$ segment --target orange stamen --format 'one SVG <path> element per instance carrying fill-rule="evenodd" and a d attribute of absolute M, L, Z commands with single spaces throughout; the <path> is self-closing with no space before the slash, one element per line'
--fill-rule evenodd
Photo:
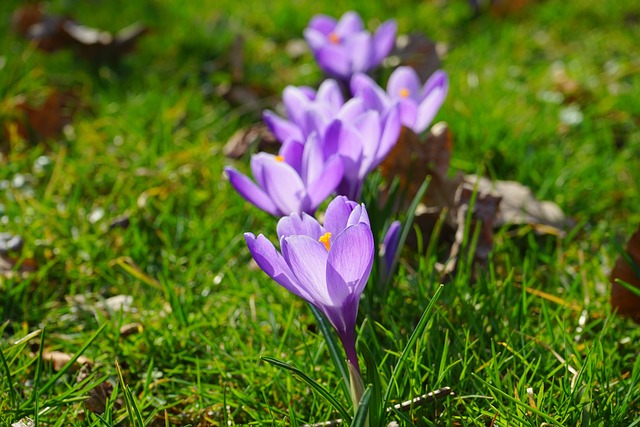
<path fill-rule="evenodd" d="M 333 44 L 339 44 L 340 42 L 340 38 L 336 33 L 332 32 L 328 35 L 328 37 L 329 41 Z"/>
<path fill-rule="evenodd" d="M 319 238 L 319 242 L 321 242 L 325 247 L 328 252 L 330 249 L 330 244 L 331 232 L 327 232 Z"/>
<path fill-rule="evenodd" d="M 410 93 L 410 91 L 406 88 L 401 88 L 399 92 L 400 97 L 405 98 L 409 97 Z"/>
<path fill-rule="evenodd" d="M 285 160 L 283 156 L 279 155 L 278 154 L 275 158 L 276 161 L 279 162 L 284 162 L 284 160 Z"/>

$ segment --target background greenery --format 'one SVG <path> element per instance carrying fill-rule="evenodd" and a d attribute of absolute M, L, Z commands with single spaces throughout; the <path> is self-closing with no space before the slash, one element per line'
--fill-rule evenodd
<path fill-rule="evenodd" d="M 640 14 L 634 1 L 540 1 L 500 18 L 486 9 L 476 18 L 466 1 L 380 2 L 288 1 L 52 1 L 49 12 L 70 15 L 85 25 L 114 32 L 138 20 L 152 29 L 119 64 L 101 65 L 81 60 L 68 51 L 45 54 L 10 31 L 11 13 L 24 2 L 4 0 L 0 13 L 0 101 L 5 122 L 17 95 L 36 100 L 53 87 L 73 89 L 83 105 L 61 137 L 46 143 L 16 145 L 0 164 L 0 229 L 24 237 L 23 258 L 37 262 L 37 270 L 27 276 L 0 275 L 0 373 L 0 426 L 9 426 L 26 415 L 45 425 L 286 425 L 335 419 L 330 406 L 294 377 L 259 360 L 262 354 L 291 362 L 348 402 L 308 308 L 251 266 L 242 235 L 245 230 L 275 236 L 275 220 L 244 202 L 224 180 L 222 146 L 237 129 L 259 120 L 259 112 L 231 103 L 221 95 L 232 81 L 230 48 L 238 33 L 245 39 L 242 85 L 253 89 L 272 106 L 286 84 L 317 85 L 322 77 L 308 52 L 293 58 L 286 50 L 316 12 L 339 16 L 351 8 L 361 13 L 370 30 L 389 17 L 397 20 L 400 33 L 420 32 L 448 47 L 442 63 L 451 80 L 449 96 L 437 118 L 448 122 L 455 137 L 452 169 L 523 182 L 539 197 L 557 202 L 577 224 L 565 237 L 538 236 L 528 226 L 499 230 L 490 266 L 471 284 L 469 267 L 462 268 L 445 288 L 423 336 L 410 356 L 411 368 L 398 382 L 393 398 L 400 401 L 449 385 L 457 396 L 391 416 L 404 425 L 636 425 L 640 416 L 640 335 L 636 325 L 612 314 L 608 302 L 608 273 L 620 246 L 640 221 L 640 77 Z M 384 382 L 438 285 L 432 272 L 435 259 L 407 253 L 385 304 L 361 315 L 361 341 L 371 348 Z M 95 361 L 92 377 L 79 384 L 73 371 L 58 373 L 38 356 L 40 351 L 76 353 L 87 345 L 83 355 Z M 117 386 L 104 414 L 99 418 L 81 403 L 90 388 L 106 379 Z M 121 294 L 133 297 L 123 310 L 108 308 L 107 299 Z M 142 324 L 143 332 L 124 337 L 119 328 L 134 321 Z M 122 214 L 130 217 L 130 227 L 108 229 L 111 221 Z M 248 156 L 233 164 L 247 171 Z"/>

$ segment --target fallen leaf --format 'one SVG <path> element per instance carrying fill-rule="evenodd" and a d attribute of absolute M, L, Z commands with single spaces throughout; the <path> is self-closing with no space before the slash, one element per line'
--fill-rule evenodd
<path fill-rule="evenodd" d="M 42 359 L 43 361 L 51 363 L 54 371 L 58 371 L 64 367 L 68 363 L 72 360 L 73 356 L 63 352 L 57 351 L 44 351 L 42 354 Z M 75 361 L 71 368 L 73 371 L 85 364 L 94 364 L 91 360 L 84 356 L 79 356 Z"/>
<path fill-rule="evenodd" d="M 491 0 L 490 5 L 490 10 L 493 15 L 502 18 L 504 18 L 509 15 L 520 12 L 524 8 L 530 4 L 533 0 Z"/>
<path fill-rule="evenodd" d="M 129 227 L 130 223 L 130 219 L 128 215 L 123 215 L 113 219 L 109 224 L 108 229 L 111 230 L 118 228 L 121 228 L 126 229 Z"/>
<path fill-rule="evenodd" d="M 16 422 L 11 424 L 11 427 L 35 427 L 35 421 L 27 417 L 26 417 Z"/>
<path fill-rule="evenodd" d="M 447 177 L 453 145 L 452 134 L 446 123 L 442 122 L 433 125 L 423 142 L 410 128 L 403 127 L 397 143 L 380 166 L 381 172 L 389 183 L 397 176 L 407 207 L 428 175 L 432 180 L 425 197 L 427 207 L 439 207 L 452 206 L 455 190 L 462 181 L 458 178 L 449 179 Z"/>
<path fill-rule="evenodd" d="M 416 71 L 423 82 L 427 80 L 434 72 L 440 68 L 441 62 L 441 57 L 446 51 L 446 47 L 433 41 L 425 36 L 421 33 L 416 32 L 408 35 L 401 35 L 397 37 L 396 45 L 388 60 L 394 66 L 401 65 L 410 66 Z"/>
<path fill-rule="evenodd" d="M 143 332 L 144 329 L 142 324 L 135 322 L 137 323 L 133 323 L 127 324 L 122 326 L 119 331 L 120 335 L 121 338 L 125 338 L 131 335 L 137 334 Z"/>
<path fill-rule="evenodd" d="M 2 254 L 0 254 L 0 276 L 8 278 L 12 278 L 17 275 L 25 279 L 31 273 L 35 272 L 37 269 L 37 264 L 35 260 L 30 258 L 26 259 L 22 259 Z"/>
<path fill-rule="evenodd" d="M 415 219 L 424 239 L 429 240 L 439 218 L 444 215 L 446 223 L 440 234 L 440 239 L 452 242 L 448 261 L 439 267 L 444 277 L 455 269 L 463 242 L 465 229 L 470 228 L 470 235 L 474 235 L 478 226 L 479 238 L 473 254 L 474 264 L 485 264 L 493 247 L 493 228 L 508 224 L 529 224 L 538 232 L 561 235 L 571 223 L 555 203 L 537 200 L 529 188 L 515 181 L 494 181 L 472 175 L 465 176 L 461 174 L 449 177 L 449 168 L 453 145 L 453 135 L 445 123 L 438 123 L 431 128 L 424 141 L 410 129 L 403 128 L 398 141 L 380 168 L 388 183 L 395 178 L 399 179 L 400 194 L 404 195 L 404 201 L 398 202 L 396 208 L 401 210 L 406 208 L 426 178 L 430 178 L 430 184 L 416 214 Z M 383 202 L 388 195 L 384 190 L 380 197 Z M 467 228 L 467 217 L 471 222 Z"/>
<path fill-rule="evenodd" d="M 39 48 L 50 53 L 60 49 L 69 48 L 74 50 L 76 54 L 95 63 L 115 61 L 133 50 L 138 39 L 147 32 L 147 28 L 137 23 L 123 29 L 114 35 L 108 32 L 84 26 L 67 17 L 46 14 L 41 3 L 25 5 L 14 12 L 12 19 L 14 30 L 21 35 L 36 42 Z"/>
<path fill-rule="evenodd" d="M 106 409 L 106 405 L 112 394 L 113 390 L 113 385 L 109 382 L 105 380 L 89 390 L 87 397 L 84 401 L 85 407 L 94 413 L 103 414 Z M 85 363 L 80 369 L 76 379 L 76 383 L 80 383 L 86 379 L 91 375 L 92 368 L 91 364 Z"/>
<path fill-rule="evenodd" d="M 640 267 L 640 227 L 638 227 L 627 243 L 625 250 L 628 259 L 621 255 L 617 260 L 611 273 L 610 278 L 612 288 L 611 293 L 611 307 L 618 310 L 618 314 L 629 317 L 640 324 L 640 297 L 624 287 L 617 281 L 622 281 L 636 288 L 640 289 L 640 275 L 636 269 Z M 635 266 L 630 265 L 629 261 L 635 262 Z"/>
<path fill-rule="evenodd" d="M 572 221 L 566 217 L 561 208 L 555 203 L 548 201 L 540 201 L 535 198 L 531 189 L 516 181 L 492 181 L 484 177 L 479 177 L 475 175 L 466 175 L 463 179 L 473 187 L 477 184 L 479 193 L 490 193 L 502 198 L 499 211 L 495 223 L 496 228 L 506 224 L 525 224 L 530 225 L 538 232 L 562 236 L 566 233 L 564 230 L 572 225 Z"/>
<path fill-rule="evenodd" d="M 279 143 L 275 137 L 270 131 L 267 126 L 262 123 L 258 123 L 243 129 L 236 131 L 225 145 L 222 152 L 229 158 L 237 159 L 249 151 L 250 145 L 257 144 L 258 151 L 272 151 L 278 147 Z"/>
<path fill-rule="evenodd" d="M 24 242 L 20 236 L 14 235 L 10 233 L 2 232 L 0 235 L 0 255 L 5 255 L 9 252 L 18 252 L 22 249 Z"/>

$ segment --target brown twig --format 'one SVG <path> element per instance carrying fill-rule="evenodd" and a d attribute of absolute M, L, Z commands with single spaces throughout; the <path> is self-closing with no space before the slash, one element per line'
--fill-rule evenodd
<path fill-rule="evenodd" d="M 418 407 L 430 402 L 434 402 L 449 396 L 454 396 L 455 394 L 450 387 L 442 387 L 442 388 L 435 390 L 417 397 L 395 405 L 386 409 L 387 413 L 394 410 L 403 411 L 413 407 Z M 340 424 L 344 421 L 341 418 L 324 422 L 304 425 L 301 427 L 322 427 L 335 426 Z M 398 424 L 393 422 L 388 425 L 388 427 L 392 427 Z"/>

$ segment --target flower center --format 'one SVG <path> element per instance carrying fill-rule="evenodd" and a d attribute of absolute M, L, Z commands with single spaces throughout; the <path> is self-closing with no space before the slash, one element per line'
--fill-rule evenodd
<path fill-rule="evenodd" d="M 331 232 L 326 232 L 326 233 L 322 235 L 319 239 L 319 243 L 320 241 L 325 247 L 328 252 L 330 249 L 330 244 Z"/>
<path fill-rule="evenodd" d="M 286 159 L 282 156 L 280 155 L 276 155 L 278 156 L 275 156 L 275 160 L 278 162 L 284 162 L 285 160 Z"/>
<path fill-rule="evenodd" d="M 405 98 L 409 97 L 410 93 L 410 91 L 406 88 L 401 88 L 399 92 L 399 94 L 401 98 Z"/>
<path fill-rule="evenodd" d="M 335 32 L 331 32 L 328 36 L 329 41 L 333 44 L 337 44 L 336 45 L 340 43 L 340 38 Z"/>

